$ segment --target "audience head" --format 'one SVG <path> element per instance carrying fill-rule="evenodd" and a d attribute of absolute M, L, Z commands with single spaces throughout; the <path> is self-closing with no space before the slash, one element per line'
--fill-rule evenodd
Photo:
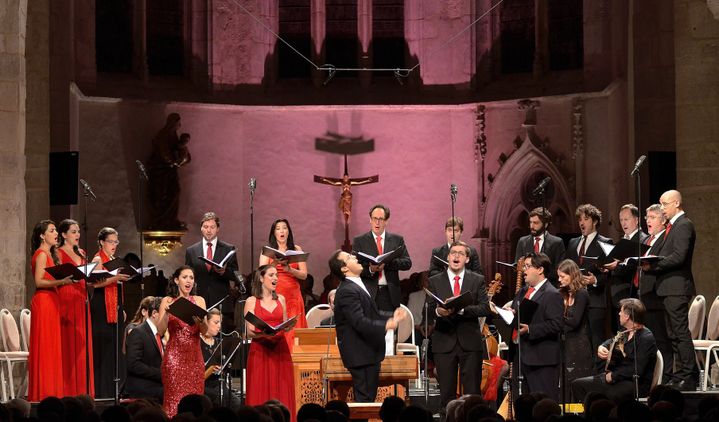
<path fill-rule="evenodd" d="M 698 414 L 700 420 L 706 419 L 706 416 L 710 414 L 713 410 L 716 413 L 719 409 L 719 397 L 714 395 L 710 395 L 704 397 L 700 400 L 697 408 Z M 719 418 L 711 419 L 712 420 L 719 420 Z"/>
<path fill-rule="evenodd" d="M 244 420 L 240 419 L 237 414 L 227 407 L 221 406 L 219 407 L 215 407 L 208 412 L 207 417 L 213 421 L 220 422 L 244 422 Z M 289 419 L 285 420 L 289 422 Z"/>
<path fill-rule="evenodd" d="M 252 278 L 251 291 L 252 296 L 258 299 L 262 299 L 263 295 L 263 286 L 272 293 L 272 299 L 276 300 L 278 297 L 276 292 L 277 276 L 277 270 L 275 266 L 271 264 L 267 264 L 259 267 L 255 272 Z"/>
<path fill-rule="evenodd" d="M 260 413 L 254 407 L 245 405 L 238 408 L 235 412 L 239 418 L 243 422 L 260 422 Z"/>
<path fill-rule="evenodd" d="M 187 265 L 182 265 L 175 270 L 167 287 L 167 296 L 175 298 L 180 296 L 195 295 L 197 290 L 193 268 Z"/>
<path fill-rule="evenodd" d="M 37 411 L 38 418 L 41 420 L 56 420 L 61 421 L 65 420 L 65 405 L 62 400 L 56 397 L 47 397 L 38 404 Z"/>
<path fill-rule="evenodd" d="M 84 420 L 85 418 L 86 411 L 82 403 L 78 397 L 66 396 L 61 399 L 64 405 L 65 409 L 65 420 L 70 421 L 77 421 Z M 90 407 L 89 411 L 93 411 Z"/>
<path fill-rule="evenodd" d="M 423 407 L 418 405 L 409 405 L 402 410 L 397 421 L 402 422 L 432 422 L 432 414 L 427 410 Z"/>
<path fill-rule="evenodd" d="M 458 410 L 461 408 L 464 403 L 464 399 L 455 399 L 450 401 L 446 406 L 446 422 L 456 422 Z"/>
<path fill-rule="evenodd" d="M 549 398 L 544 398 L 536 403 L 532 410 L 532 415 L 533 419 L 537 422 L 545 422 L 550 416 L 555 415 L 561 415 L 561 409 L 557 402 Z"/>
<path fill-rule="evenodd" d="M 322 422 L 326 422 L 326 411 L 323 407 L 318 404 L 314 403 L 305 403 L 299 408 L 297 415 L 297 422 L 303 422 L 307 420 L 313 419 Z"/>
<path fill-rule="evenodd" d="M 207 396 L 199 394 L 190 394 L 183 397 L 178 404 L 177 411 L 178 414 L 185 413 L 191 413 L 195 417 L 199 417 L 208 413 L 212 408 L 212 403 Z"/>
<path fill-rule="evenodd" d="M 345 401 L 339 400 L 329 400 L 325 406 L 326 411 L 333 410 L 338 412 L 346 416 L 349 420 L 350 414 L 350 409 L 348 405 Z M 380 418 L 381 416 L 381 409 L 380 411 Z"/>
<path fill-rule="evenodd" d="M 13 415 L 15 420 L 19 420 L 19 418 L 29 418 L 31 410 L 31 405 L 29 401 L 19 398 L 15 398 L 6 403 L 6 405 Z"/>
<path fill-rule="evenodd" d="M 660 401 L 666 401 L 672 403 L 678 411 L 679 415 L 683 414 L 684 408 L 684 397 L 682 393 L 674 387 L 660 384 L 656 386 L 651 390 L 648 398 L 647 399 L 647 404 L 652 408 Z"/>
<path fill-rule="evenodd" d="M 133 422 L 164 422 L 168 420 L 167 416 L 161 407 L 151 406 L 145 406 L 138 410 L 133 416 Z"/>
<path fill-rule="evenodd" d="M 104 422 L 131 422 L 131 417 L 129 412 L 124 406 L 118 405 L 114 405 L 107 408 L 102 412 L 101 419 Z"/>
<path fill-rule="evenodd" d="M 285 421 L 289 422 L 291 419 L 291 417 L 289 409 L 283 403 L 278 400 L 274 399 L 271 399 L 264 403 L 268 405 L 274 406 L 281 410 L 281 411 L 284 416 Z"/>
<path fill-rule="evenodd" d="M 534 406 L 538 400 L 533 396 L 529 394 L 523 394 L 515 399 L 514 404 L 514 417 L 517 422 L 532 422 L 532 410 Z"/>
<path fill-rule="evenodd" d="M 271 226 L 268 242 L 271 247 L 276 248 L 281 244 L 286 246 L 288 250 L 295 250 L 296 248 L 291 227 L 289 221 L 285 218 L 281 219 L 275 220 Z"/>
<path fill-rule="evenodd" d="M 350 419 L 349 418 L 340 412 L 335 410 L 327 410 L 326 413 L 327 413 L 326 418 L 326 422 L 346 422 Z"/>
<path fill-rule="evenodd" d="M 399 397 L 395 396 L 390 396 L 385 398 L 380 408 L 379 414 L 380 418 L 383 422 L 395 422 L 398 420 L 399 416 L 402 411 L 406 406 L 404 400 Z"/>
<path fill-rule="evenodd" d="M 552 216 L 548 209 L 541 207 L 537 207 L 530 211 L 529 216 L 529 225 L 530 231 L 532 236 L 539 236 L 548 229 L 551 224 Z"/>
<path fill-rule="evenodd" d="M 615 407 L 614 403 L 608 399 L 598 399 L 593 401 L 587 412 L 587 408 L 585 406 L 585 418 L 589 421 L 600 422 L 607 421 L 610 417 L 610 415 Z"/>
<path fill-rule="evenodd" d="M 390 219 L 390 209 L 382 204 L 375 204 L 370 210 L 369 215 L 370 217 L 371 231 L 377 236 L 383 235 L 384 232 L 389 219 Z"/>
<path fill-rule="evenodd" d="M 649 412 L 649 418 L 641 419 L 633 419 L 636 420 L 650 420 L 660 422 L 674 422 L 680 415 L 676 407 L 673 403 L 666 401 L 660 401 L 654 404 L 654 405 Z M 631 420 L 629 419 L 622 419 L 625 420 Z"/>
<path fill-rule="evenodd" d="M 602 213 L 597 207 L 591 204 L 583 204 L 578 206 L 575 212 L 575 216 L 577 219 L 582 236 L 586 236 L 596 231 L 601 223 Z"/>

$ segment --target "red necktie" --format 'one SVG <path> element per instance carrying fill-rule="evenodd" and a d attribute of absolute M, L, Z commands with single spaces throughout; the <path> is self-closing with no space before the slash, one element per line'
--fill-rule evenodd
<path fill-rule="evenodd" d="M 156 333 L 155 337 L 160 353 L 163 358 L 164 356 L 164 351 L 160 335 Z"/>
<path fill-rule="evenodd" d="M 378 256 L 379 255 L 383 254 L 382 239 L 381 235 L 376 238 L 376 243 L 378 252 Z M 378 280 L 381 279 L 382 275 L 382 271 L 380 271 L 376 274 L 378 274 Z"/>
<path fill-rule="evenodd" d="M 579 253 L 579 265 L 582 265 L 583 261 L 583 257 L 585 254 L 585 248 L 586 236 L 584 236 L 583 235 Z"/>
<path fill-rule="evenodd" d="M 530 297 L 534 291 L 535 290 L 534 287 L 530 286 L 524 296 L 524 299 L 530 299 Z M 512 340 L 516 342 L 517 336 L 518 338 L 518 333 L 517 329 L 514 329 L 512 335 Z"/>
<path fill-rule="evenodd" d="M 455 296 L 459 296 L 461 292 L 460 283 L 459 284 L 460 277 L 455 275 L 454 280 L 453 295 Z"/>
<path fill-rule="evenodd" d="M 672 223 L 670 223 L 672 222 L 668 223 L 666 227 L 665 234 L 668 235 L 672 227 Z"/>
<path fill-rule="evenodd" d="M 213 258 L 212 243 L 211 242 L 207 242 L 207 253 L 206 257 L 207 259 L 212 260 Z M 206 264 L 207 270 L 210 271 L 211 271 L 212 266 L 210 264 Z"/>
<path fill-rule="evenodd" d="M 635 288 L 639 288 L 639 272 L 635 270 L 635 274 L 633 280 L 633 284 Z M 654 235 L 652 235 L 646 240 L 645 244 L 651 246 L 652 242 L 654 238 Z M 643 256 L 645 256 L 649 254 L 649 249 L 645 252 Z"/>
<path fill-rule="evenodd" d="M 540 243 L 541 237 L 539 236 L 537 237 L 535 237 L 534 247 L 534 251 L 535 253 L 539 253 L 540 251 Z"/>

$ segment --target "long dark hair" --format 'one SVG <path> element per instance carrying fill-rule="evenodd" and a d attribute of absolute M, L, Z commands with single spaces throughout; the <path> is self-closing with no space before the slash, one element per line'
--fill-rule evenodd
<path fill-rule="evenodd" d="M 64 245 L 65 240 L 62 234 L 67 233 L 70 229 L 72 225 L 77 225 L 79 228 L 79 224 L 76 220 L 70 219 L 65 219 L 60 222 L 58 229 L 58 246 L 60 247 Z M 77 245 L 73 249 L 76 255 L 80 257 L 81 259 L 85 259 L 85 257 Z"/>
<path fill-rule="evenodd" d="M 274 265 L 270 264 L 260 266 L 253 275 L 251 285 L 251 295 L 258 299 L 262 299 L 262 280 L 265 275 L 269 269 L 274 268 Z M 276 291 L 272 291 L 272 299 L 277 300 L 278 298 Z"/>
<path fill-rule="evenodd" d="M 32 248 L 31 253 L 34 253 L 41 245 L 43 241 L 41 237 L 47 230 L 50 225 L 55 225 L 54 221 L 50 220 L 42 220 L 34 226 L 33 231 L 31 237 L 31 246 Z M 50 246 L 50 253 L 53 261 L 57 266 L 60 262 L 57 256 L 56 251 L 57 245 Z"/>
<path fill-rule="evenodd" d="M 278 223 L 284 222 L 287 226 L 288 230 L 287 243 L 287 250 L 295 250 L 296 248 L 294 242 L 292 230 L 289 221 L 283 218 L 274 221 L 271 227 L 269 235 L 269 241 L 270 246 L 276 249 L 278 248 L 278 243 L 276 238 L 274 232 Z"/>
<path fill-rule="evenodd" d="M 178 297 L 180 292 L 178 285 L 174 281 L 179 278 L 180 275 L 183 270 L 189 270 L 193 271 L 194 276 L 194 271 L 192 267 L 187 265 L 182 265 L 175 270 L 170 279 L 168 283 L 166 291 L 167 295 L 173 298 Z M 193 287 L 190 293 L 192 295 L 196 295 L 197 289 L 197 283 L 194 283 Z"/>

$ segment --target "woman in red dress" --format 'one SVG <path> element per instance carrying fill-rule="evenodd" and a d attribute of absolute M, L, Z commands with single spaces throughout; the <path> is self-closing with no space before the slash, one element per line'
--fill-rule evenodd
<path fill-rule="evenodd" d="M 307 269 L 306 262 L 302 262 L 289 264 L 285 261 L 279 261 L 275 262 L 266 256 L 260 253 L 259 265 L 274 264 L 278 274 L 277 293 L 285 297 L 286 301 L 286 311 L 289 318 L 297 316 L 296 328 L 307 328 L 304 305 L 304 299 L 301 290 L 301 284 L 307 277 Z M 278 219 L 272 224 L 269 236 L 269 246 L 284 252 L 288 250 L 303 251 L 299 245 L 295 245 L 291 228 L 287 219 Z M 294 342 L 294 331 L 289 331 L 286 337 L 291 352 Z"/>
<path fill-rule="evenodd" d="M 246 321 L 248 337 L 252 338 L 247 364 L 247 405 L 260 405 L 271 399 L 277 399 L 287 406 L 292 417 L 292 422 L 296 420 L 295 398 L 292 359 L 286 339 L 287 332 L 281 332 L 273 336 L 268 336 L 256 330 L 252 324 Z M 244 314 L 251 312 L 264 321 L 273 326 L 277 325 L 288 319 L 288 313 L 284 296 L 275 292 L 278 284 L 278 271 L 273 265 L 261 265 L 253 276 L 251 287 L 251 296 L 245 301 Z"/>
<path fill-rule="evenodd" d="M 92 316 L 92 329 L 95 392 L 97 398 L 109 398 L 115 396 L 115 367 L 117 348 L 122 342 L 124 319 L 123 311 L 118 313 L 118 309 L 122 310 L 122 293 L 118 288 L 118 282 L 123 282 L 130 278 L 125 274 L 118 274 L 93 284 L 94 290 L 90 303 Z M 95 255 L 92 261 L 98 263 L 97 269 L 104 269 L 103 264 L 115 258 L 116 249 L 119 243 L 118 233 L 114 228 L 106 227 L 100 230 L 98 234 L 99 251 Z M 118 367 L 119 375 L 124 372 Z M 121 362 L 118 355 L 118 364 Z"/>
<path fill-rule="evenodd" d="M 205 322 L 195 317 L 195 324 L 189 325 L 167 311 L 170 305 L 180 297 L 184 298 L 204 309 L 207 308 L 203 297 L 191 294 L 196 290 L 193 269 L 188 266 L 181 266 L 174 273 L 171 280 L 168 284 L 168 295 L 162 299 L 159 312 L 158 335 L 163 336 L 166 330 L 170 333 L 163 359 L 161 373 L 164 392 L 163 406 L 167 414 L 171 418 L 175 416 L 179 402 L 184 396 L 191 394 L 204 394 L 204 374 L 205 370 L 200 343 L 200 333 L 208 330 Z"/>
<path fill-rule="evenodd" d="M 60 325 L 60 308 L 57 287 L 72 283 L 70 277 L 60 280 L 55 280 L 52 276 L 45 272 L 45 268 L 51 267 L 60 263 L 55 252 L 58 236 L 55 225 L 51 220 L 43 220 L 35 225 L 30 242 L 34 251 L 31 262 L 31 267 L 35 282 L 36 290 L 31 302 L 31 324 L 29 344 L 28 370 L 29 374 L 28 391 L 28 401 L 40 401 L 49 396 L 64 397 Z"/>
<path fill-rule="evenodd" d="M 58 291 L 60 303 L 62 356 L 64 380 L 64 395 L 71 396 L 86 394 L 94 397 L 93 356 L 89 304 L 86 305 L 87 292 L 85 279 L 60 287 Z M 65 219 L 59 225 L 58 230 L 60 235 L 58 253 L 61 263 L 70 263 L 77 266 L 86 263 L 85 252 L 79 249 L 80 232 L 79 225 L 75 220 Z M 87 354 L 90 362 L 85 362 Z M 87 368 L 89 368 L 89 379 L 88 375 Z"/>

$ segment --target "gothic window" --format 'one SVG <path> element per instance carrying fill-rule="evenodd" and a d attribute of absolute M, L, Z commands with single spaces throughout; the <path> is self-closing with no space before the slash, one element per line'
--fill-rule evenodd
<path fill-rule="evenodd" d="M 373 67 L 378 68 L 401 68 L 405 67 L 405 48 L 404 25 L 404 0 L 373 0 L 372 5 L 372 47 Z"/>
<path fill-rule="evenodd" d="M 132 5 L 130 0 L 106 0 L 96 2 L 96 20 L 95 24 L 96 32 L 96 66 L 98 72 L 107 72 L 128 73 L 132 71 L 133 40 L 132 35 Z"/>
<path fill-rule="evenodd" d="M 501 74 L 517 73 L 532 72 L 535 48 L 535 9 L 534 0 L 505 0 L 500 7 L 500 32 L 501 54 Z"/>
<path fill-rule="evenodd" d="M 184 0 L 152 0 L 147 2 L 147 59 L 148 67 L 150 75 L 183 75 L 185 62 L 184 51 Z"/>
<path fill-rule="evenodd" d="M 354 68 L 358 67 L 358 53 L 359 49 L 358 30 L 358 9 L 357 0 L 326 0 L 326 29 L 325 52 L 325 62 L 333 65 L 338 68 Z M 357 77 L 356 72 L 338 72 L 336 77 Z"/>
<path fill-rule="evenodd" d="M 549 62 L 550 70 L 558 70 L 581 69 L 583 64 L 583 0 L 548 0 L 548 26 Z"/>
<path fill-rule="evenodd" d="M 311 23 L 311 17 L 310 0 L 279 0 L 279 35 L 307 58 L 312 58 Z M 311 65 L 278 39 L 277 46 L 280 78 L 309 78 L 311 71 Z"/>

